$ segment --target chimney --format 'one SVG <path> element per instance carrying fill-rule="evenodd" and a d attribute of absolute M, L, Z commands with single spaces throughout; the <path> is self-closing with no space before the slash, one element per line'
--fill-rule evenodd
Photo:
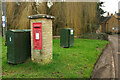
<path fill-rule="evenodd" d="M 113 16 L 113 13 L 111 13 L 111 16 Z"/>
<path fill-rule="evenodd" d="M 107 16 L 108 18 L 110 16 L 108 11 Z"/>

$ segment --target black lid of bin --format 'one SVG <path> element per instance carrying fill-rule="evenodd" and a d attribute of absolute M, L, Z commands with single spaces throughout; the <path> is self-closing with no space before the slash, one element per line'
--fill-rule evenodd
<path fill-rule="evenodd" d="M 50 15 L 44 14 L 38 14 L 36 15 L 28 16 L 29 19 L 33 19 L 44 18 L 50 19 L 54 19 L 55 17 Z"/>
<path fill-rule="evenodd" d="M 29 29 L 11 29 L 8 31 L 17 32 L 29 32 L 31 30 Z"/>

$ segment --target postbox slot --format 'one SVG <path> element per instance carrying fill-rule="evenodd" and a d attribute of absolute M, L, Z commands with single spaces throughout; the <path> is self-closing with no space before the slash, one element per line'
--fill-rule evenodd
<path fill-rule="evenodd" d="M 36 26 L 33 28 L 40 28 L 40 26 Z"/>

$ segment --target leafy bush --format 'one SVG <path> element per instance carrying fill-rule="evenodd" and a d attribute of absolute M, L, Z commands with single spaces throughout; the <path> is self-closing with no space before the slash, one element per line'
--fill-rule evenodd
<path fill-rule="evenodd" d="M 87 33 L 82 35 L 78 38 L 88 39 L 92 39 L 101 40 L 108 40 L 108 34 L 104 33 L 98 33 L 100 34 L 94 33 Z"/>

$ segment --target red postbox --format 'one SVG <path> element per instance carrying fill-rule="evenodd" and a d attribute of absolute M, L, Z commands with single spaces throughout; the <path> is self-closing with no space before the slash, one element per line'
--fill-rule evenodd
<path fill-rule="evenodd" d="M 33 23 L 33 48 L 36 49 L 42 50 L 42 23 Z"/>

